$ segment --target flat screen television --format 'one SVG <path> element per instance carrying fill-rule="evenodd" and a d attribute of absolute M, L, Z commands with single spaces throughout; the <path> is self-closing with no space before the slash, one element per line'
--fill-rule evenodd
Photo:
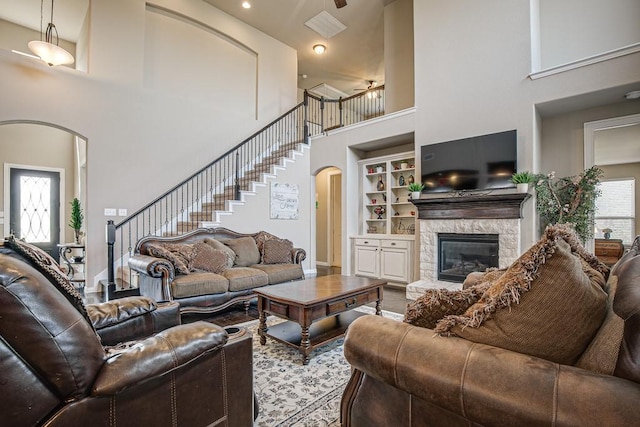
<path fill-rule="evenodd" d="M 517 164 L 517 148 L 516 129 L 502 132 L 421 146 L 421 176 L 424 186 L 423 193 L 455 192 L 477 190 L 487 190 L 514 187 L 510 180 L 511 176 L 516 172 Z"/>

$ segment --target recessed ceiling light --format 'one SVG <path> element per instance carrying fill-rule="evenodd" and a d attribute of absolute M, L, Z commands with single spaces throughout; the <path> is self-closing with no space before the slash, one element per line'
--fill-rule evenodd
<path fill-rule="evenodd" d="M 640 90 L 635 90 L 637 91 L 631 91 L 625 94 L 625 98 L 628 100 L 640 99 Z"/>
<path fill-rule="evenodd" d="M 322 44 L 317 44 L 313 46 L 313 51 L 317 54 L 319 55 L 324 53 L 326 50 L 326 46 Z"/>
<path fill-rule="evenodd" d="M 242 2 L 242 7 L 246 9 L 252 8 L 251 7 L 251 5 L 249 1 L 246 1 Z"/>

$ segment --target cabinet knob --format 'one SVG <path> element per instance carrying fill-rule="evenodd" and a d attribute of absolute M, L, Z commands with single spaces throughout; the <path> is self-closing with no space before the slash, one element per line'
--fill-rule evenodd
<path fill-rule="evenodd" d="M 394 246 L 397 244 L 394 242 L 392 242 L 391 245 Z"/>
<path fill-rule="evenodd" d="M 368 241 L 364 241 L 364 244 L 369 244 L 369 242 Z"/>

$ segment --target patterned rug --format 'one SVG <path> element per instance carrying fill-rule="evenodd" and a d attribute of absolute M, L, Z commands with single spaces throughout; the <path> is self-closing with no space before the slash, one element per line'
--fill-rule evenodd
<path fill-rule="evenodd" d="M 313 351 L 309 365 L 302 365 L 302 357 L 297 350 L 268 338 L 266 345 L 260 345 L 257 332 L 258 320 L 241 324 L 253 332 L 254 362 L 254 387 L 259 403 L 260 411 L 254 425 L 263 427 L 288 426 L 305 427 L 340 427 L 340 404 L 341 396 L 350 376 L 350 366 L 343 356 L 343 339 L 336 340 Z M 402 315 L 390 312 L 383 311 L 384 317 L 402 320 Z M 283 320 L 270 315 L 267 321 L 268 325 L 279 323 Z M 356 310 L 374 314 L 373 308 L 364 306 Z"/>

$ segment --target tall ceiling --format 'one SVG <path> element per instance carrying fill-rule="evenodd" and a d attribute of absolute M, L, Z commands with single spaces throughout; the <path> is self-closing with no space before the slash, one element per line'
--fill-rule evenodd
<path fill-rule="evenodd" d="M 251 9 L 243 9 L 241 0 L 202 0 L 252 26 L 295 49 L 298 54 L 298 87 L 305 89 L 324 83 L 349 95 L 353 94 L 355 89 L 365 89 L 371 79 L 380 84 L 384 82 L 383 19 L 384 6 L 396 0 L 347 0 L 347 6 L 338 9 L 333 0 L 251 0 Z M 72 42 L 76 42 L 89 4 L 89 0 L 60 0 L 54 3 L 54 22 L 61 38 Z M 40 27 L 41 2 L 37 0 L 0 0 L 0 18 L 39 31 Z M 305 22 L 324 10 L 345 25 L 347 29 L 327 39 L 306 26 Z M 43 26 L 49 22 L 51 1 L 44 0 Z M 326 45 L 327 49 L 323 56 L 313 53 L 312 46 L 319 43 Z"/>

